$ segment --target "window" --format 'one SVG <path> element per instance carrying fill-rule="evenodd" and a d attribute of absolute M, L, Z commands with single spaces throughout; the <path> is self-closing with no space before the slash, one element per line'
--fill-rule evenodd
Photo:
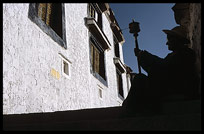
<path fill-rule="evenodd" d="M 88 13 L 87 17 L 84 18 L 85 22 L 85 24 L 87 27 L 90 33 L 94 35 L 97 40 L 100 44 L 101 46 L 104 50 L 112 48 L 111 47 L 111 45 L 108 39 L 103 31 L 102 23 L 103 21 L 102 16 L 102 12 L 99 8 L 98 4 L 94 3 L 89 3 L 87 9 L 88 9 L 87 12 Z"/>
<path fill-rule="evenodd" d="M 119 44 L 115 36 L 114 37 L 114 44 L 115 56 L 119 58 L 120 58 Z"/>
<path fill-rule="evenodd" d="M 99 8 L 96 3 L 91 3 L 89 4 L 88 5 L 88 17 L 92 17 L 95 18 L 96 21 L 99 28 L 102 30 L 102 14 Z"/>
<path fill-rule="evenodd" d="M 126 69 L 125 70 L 125 65 L 121 62 L 120 57 L 120 53 L 119 49 L 120 51 L 119 46 L 120 48 L 119 44 L 120 45 L 115 35 L 113 35 L 114 46 L 115 56 L 113 59 L 115 64 L 116 70 L 117 81 L 118 93 L 119 98 L 124 99 L 123 86 L 122 77 L 122 73 L 124 73 Z"/>
<path fill-rule="evenodd" d="M 66 44 L 65 31 L 65 19 L 64 8 L 64 4 L 58 3 L 37 3 L 33 4 L 30 4 L 29 8 L 29 12 L 28 17 L 35 23 L 47 34 L 56 42 L 61 46 L 65 48 L 65 49 L 67 48 Z"/>
<path fill-rule="evenodd" d="M 90 40 L 90 47 L 91 63 L 92 71 L 95 73 L 99 74 L 101 78 L 102 77 L 105 80 L 106 79 L 105 76 L 104 58 L 104 51 L 100 46 L 100 45 L 93 36 L 94 35 L 91 35 Z"/>
<path fill-rule="evenodd" d="M 66 58 L 65 57 L 65 56 L 60 53 L 59 54 L 59 55 L 61 58 L 62 59 L 61 64 L 62 68 L 61 66 L 62 70 L 62 75 L 66 77 L 66 78 L 70 78 L 71 74 L 71 62 Z"/>
<path fill-rule="evenodd" d="M 120 98 L 121 96 L 123 100 L 124 97 L 123 90 L 122 75 L 123 74 L 119 73 L 121 72 L 116 69 L 117 71 L 116 72 L 117 76 L 117 80 L 118 92 Z"/>
<path fill-rule="evenodd" d="M 98 13 L 98 18 L 97 23 L 100 29 L 102 30 L 102 14 L 100 13 Z"/>
<path fill-rule="evenodd" d="M 100 9 L 99 8 L 98 4 L 94 3 L 89 3 L 88 6 L 88 12 L 87 10 L 88 15 L 85 19 L 85 24 L 87 27 L 89 31 L 89 36 L 90 54 L 90 62 L 91 70 L 90 70 L 93 75 L 94 76 L 101 82 L 106 86 L 107 86 L 106 76 L 105 71 L 105 50 L 109 48 L 109 42 L 106 37 L 102 30 L 102 13 Z"/>
<path fill-rule="evenodd" d="M 38 3 L 37 5 L 38 13 L 38 17 L 45 22 L 45 24 L 49 26 L 62 38 L 62 5 L 60 4 L 44 3 Z"/>
<path fill-rule="evenodd" d="M 52 10 L 51 11 L 52 7 L 52 4 L 50 3 L 38 3 L 37 5 L 37 9 L 38 17 L 42 20 L 48 25 L 50 25 L 50 21 Z"/>
<path fill-rule="evenodd" d="M 95 10 L 92 4 L 88 4 L 89 8 L 88 6 L 88 12 L 89 10 L 88 16 L 91 17 L 95 18 Z"/>
<path fill-rule="evenodd" d="M 64 59 L 63 61 L 63 72 L 67 75 L 69 75 L 69 66 L 68 61 L 67 63 Z"/>

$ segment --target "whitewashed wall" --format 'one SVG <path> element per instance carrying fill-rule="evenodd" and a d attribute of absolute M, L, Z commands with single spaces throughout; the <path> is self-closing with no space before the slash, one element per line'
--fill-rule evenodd
<path fill-rule="evenodd" d="M 110 28 L 110 25 L 105 15 L 103 15 L 103 23 L 104 31 L 111 44 L 111 49 L 105 52 L 106 70 L 108 85 L 107 87 L 97 80 L 90 72 L 90 64 L 88 34 L 88 30 L 84 23 L 84 17 L 87 17 L 87 3 L 75 4 L 65 4 L 66 32 L 67 50 L 64 49 L 46 34 L 34 23 L 28 18 L 29 4 L 14 4 L 3 4 L 3 114 L 17 114 L 24 113 L 47 112 L 92 108 L 116 106 L 120 105 L 122 102 L 118 97 L 115 68 L 113 61 L 114 53 L 112 32 Z M 62 66 L 61 62 L 62 60 L 59 53 L 63 54 L 71 63 L 71 77 L 67 78 L 62 75 Z M 123 85 L 125 94 L 127 94 L 127 85 L 126 76 L 124 73 L 123 78 Z M 60 75 L 59 79 L 55 77 L 51 74 L 51 70 L 55 70 Z M 103 97 L 100 99 L 99 92 L 99 88 L 102 89 Z"/>

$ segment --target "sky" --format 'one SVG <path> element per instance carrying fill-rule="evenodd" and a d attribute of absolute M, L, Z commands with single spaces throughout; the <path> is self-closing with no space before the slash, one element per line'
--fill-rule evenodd
<path fill-rule="evenodd" d="M 132 18 L 134 21 L 139 22 L 140 30 L 138 37 L 138 41 L 139 49 L 148 51 L 149 52 L 162 58 L 165 58 L 170 51 L 169 52 L 168 47 L 166 44 L 167 39 L 166 34 L 161 30 L 166 29 L 171 29 L 176 26 L 178 26 L 175 21 L 174 17 L 174 13 L 172 9 L 171 9 L 174 5 L 174 3 L 109 3 L 110 6 L 114 13 L 116 19 L 121 29 L 125 29 L 122 31 L 125 41 L 125 42 L 122 47 L 123 47 L 123 51 L 124 63 L 130 67 L 133 71 L 134 73 L 138 73 L 137 60 L 136 56 L 134 54 L 135 43 L 133 34 L 129 33 L 128 25 L 132 22 Z M 142 68 L 142 73 L 147 74 L 143 69 Z"/>

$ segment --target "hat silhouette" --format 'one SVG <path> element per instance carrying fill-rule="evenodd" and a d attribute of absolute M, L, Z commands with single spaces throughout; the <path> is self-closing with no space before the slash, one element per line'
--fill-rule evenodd
<path fill-rule="evenodd" d="M 184 44 L 188 44 L 191 42 L 185 37 L 187 37 L 187 33 L 185 27 L 181 26 L 177 26 L 172 29 L 170 30 L 165 29 L 161 31 L 166 32 L 164 33 L 172 35 L 176 36 L 181 39 L 184 43 Z"/>

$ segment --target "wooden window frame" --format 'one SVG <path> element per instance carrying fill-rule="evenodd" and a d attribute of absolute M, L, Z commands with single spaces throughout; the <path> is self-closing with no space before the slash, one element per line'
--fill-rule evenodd
<path fill-rule="evenodd" d="M 90 32 L 89 40 L 90 50 L 90 66 L 91 72 L 93 75 L 94 76 L 102 83 L 106 86 L 108 86 L 106 78 L 106 74 L 105 61 L 105 52 L 103 48 L 102 48 L 100 44 Z M 99 56 L 99 60 L 97 62 L 96 57 L 96 53 L 99 53 L 98 56 Z M 99 64 L 96 64 L 97 63 Z"/>
<path fill-rule="evenodd" d="M 98 8 L 97 3 L 89 3 L 88 6 L 88 17 L 91 17 L 95 19 L 98 26 L 101 30 L 102 32 L 103 30 L 103 24 L 102 21 L 103 23 L 102 18 L 102 11 L 100 11 L 99 6 Z"/>
<path fill-rule="evenodd" d="M 118 93 L 118 97 L 123 100 L 124 99 L 124 95 L 123 84 L 122 74 L 116 67 L 116 71 L 117 85 Z"/>
<path fill-rule="evenodd" d="M 66 37 L 65 18 L 65 14 L 64 3 L 61 3 L 61 16 L 62 20 L 60 26 L 61 24 L 61 35 L 54 30 L 51 26 L 47 25 L 45 21 L 41 19 L 38 15 L 38 3 L 33 3 L 29 4 L 29 7 L 28 18 L 37 25 L 41 28 L 41 30 L 51 37 L 54 41 L 58 43 L 59 45 L 65 49 L 67 49 Z"/>
<path fill-rule="evenodd" d="M 88 4 L 88 17 L 91 17 L 96 18 L 96 13 L 95 9 L 92 4 Z"/>

